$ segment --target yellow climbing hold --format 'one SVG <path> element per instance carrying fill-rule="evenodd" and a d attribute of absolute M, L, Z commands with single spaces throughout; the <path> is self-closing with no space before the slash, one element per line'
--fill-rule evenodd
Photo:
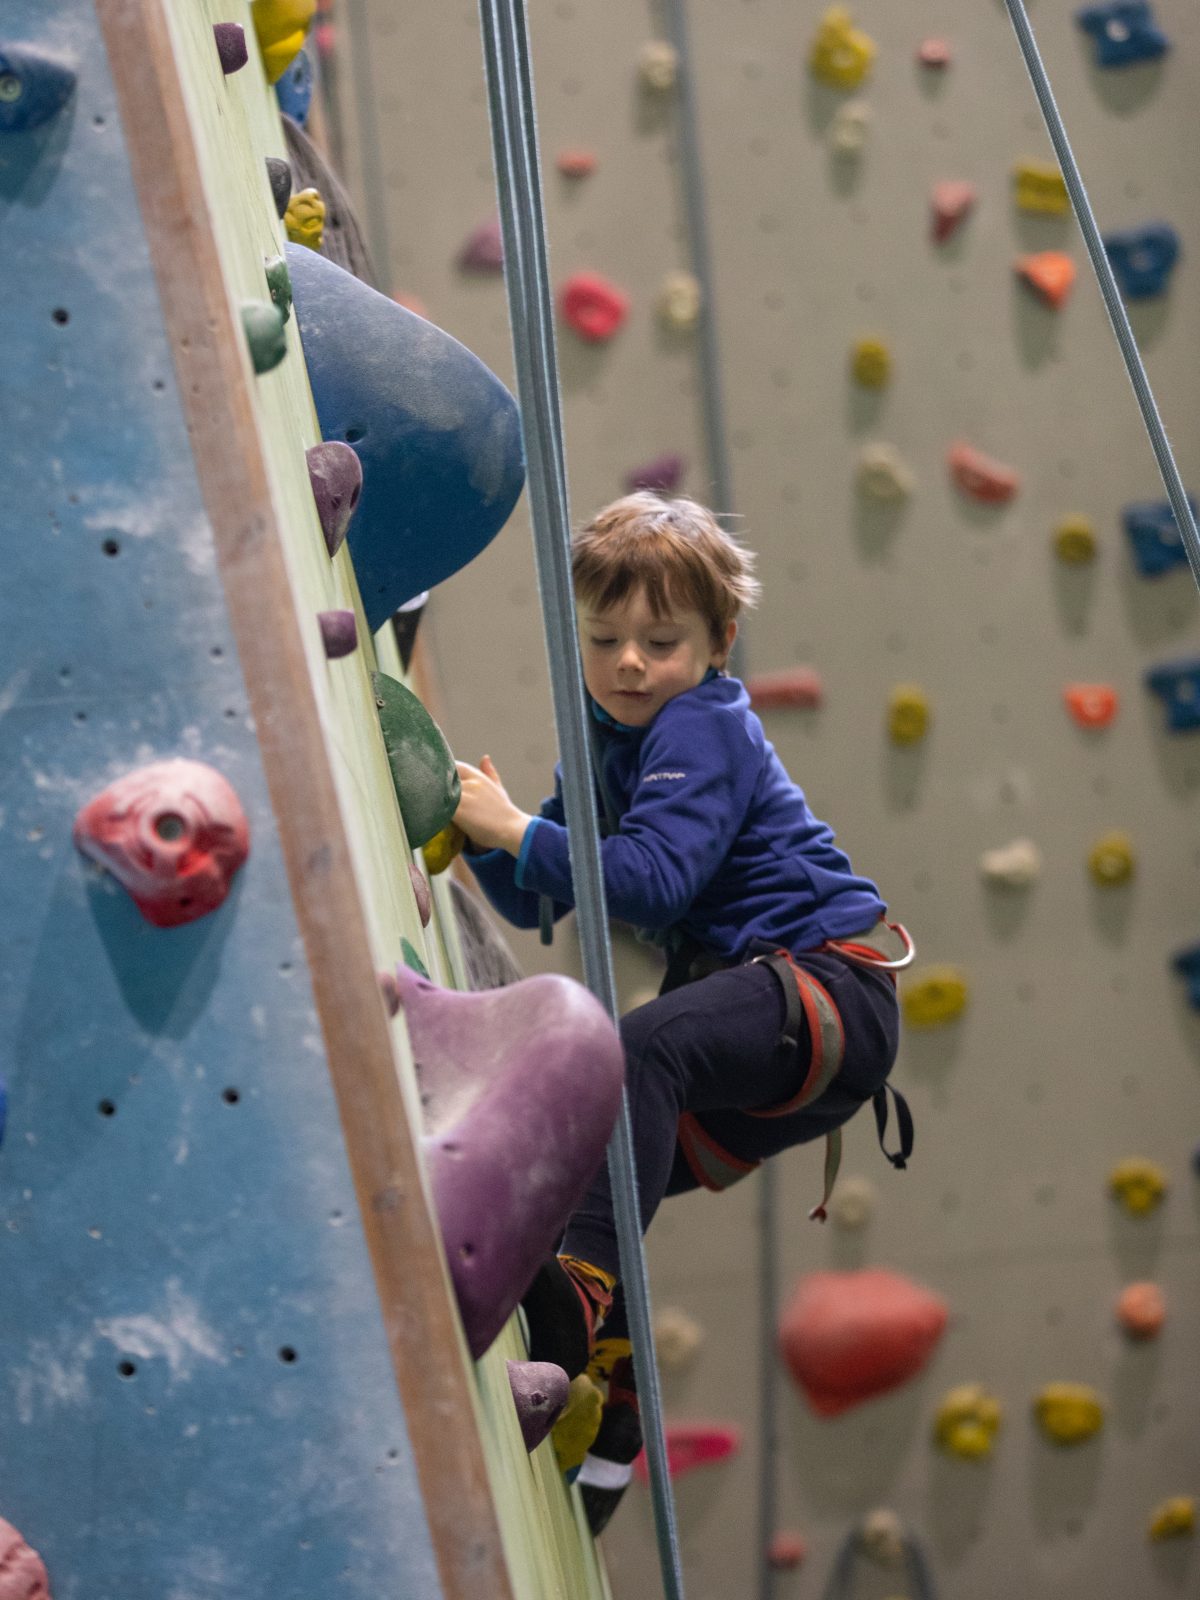
<path fill-rule="evenodd" d="M 674 46 L 666 40 L 651 40 L 641 47 L 638 58 L 639 78 L 645 88 L 656 93 L 666 93 L 674 90 L 677 82 L 679 66 L 678 53 Z"/>
<path fill-rule="evenodd" d="M 930 707 L 927 697 L 919 686 L 904 683 L 894 686 L 889 698 L 888 709 L 888 728 L 891 739 L 896 744 L 907 745 L 919 742 L 927 734 L 930 717 Z"/>
<path fill-rule="evenodd" d="M 316 11 L 316 0 L 252 0 L 252 18 L 268 81 L 275 84 L 303 46 L 308 27 Z"/>
<path fill-rule="evenodd" d="M 462 850 L 466 841 L 466 836 L 452 821 L 426 843 L 423 849 L 423 856 L 426 868 L 431 875 L 437 875 L 445 871 Z"/>
<path fill-rule="evenodd" d="M 966 979 L 961 970 L 952 965 L 928 967 L 915 974 L 903 989 L 902 1004 L 905 1017 L 910 1025 L 918 1027 L 933 1027 L 951 1021 L 963 1012 L 967 1004 L 968 990 Z"/>
<path fill-rule="evenodd" d="M 1044 214 L 1066 214 L 1071 208 L 1064 179 L 1056 164 L 1038 162 L 1021 162 L 1014 169 L 1016 204 L 1022 210 Z"/>
<path fill-rule="evenodd" d="M 1153 1512 L 1148 1528 L 1149 1539 L 1157 1541 L 1194 1534 L 1196 1524 L 1196 1502 L 1192 1496 L 1181 1495 L 1172 1497 L 1161 1503 Z"/>
<path fill-rule="evenodd" d="M 1061 521 L 1055 530 L 1054 538 L 1055 550 L 1059 559 L 1065 563 L 1075 565 L 1086 564 L 1094 559 L 1097 551 L 1097 540 L 1094 526 L 1090 519 L 1084 516 L 1069 516 Z"/>
<path fill-rule="evenodd" d="M 1111 1192 L 1132 1215 L 1144 1215 L 1156 1208 L 1164 1198 L 1168 1185 L 1166 1173 L 1155 1163 L 1144 1158 L 1134 1157 L 1119 1162 L 1110 1173 L 1109 1186 Z"/>
<path fill-rule="evenodd" d="M 603 1407 L 603 1399 L 600 1388 L 583 1372 L 572 1381 L 566 1406 L 552 1429 L 552 1440 L 559 1467 L 562 1472 L 570 1472 L 581 1465 L 599 1430 Z"/>
<path fill-rule="evenodd" d="M 1123 832 L 1115 831 L 1104 835 L 1093 845 L 1088 857 L 1088 867 L 1094 881 L 1100 886 L 1107 887 L 1118 885 L 1127 881 L 1133 876 L 1135 868 L 1134 848 L 1130 836 Z"/>
<path fill-rule="evenodd" d="M 1039 1392 L 1034 1403 L 1034 1414 L 1043 1431 L 1056 1443 L 1067 1445 L 1080 1443 L 1097 1433 L 1104 1423 L 1104 1404 L 1096 1391 L 1086 1385 L 1061 1382 L 1049 1384 Z"/>
<path fill-rule="evenodd" d="M 864 387 L 878 389 L 886 387 L 891 375 L 891 354 L 887 345 L 881 340 L 873 338 L 864 338 L 857 341 L 853 348 L 852 367 L 854 379 Z"/>
<path fill-rule="evenodd" d="M 699 280 L 690 272 L 683 270 L 671 271 L 664 279 L 659 296 L 659 311 L 664 324 L 676 331 L 689 331 L 695 327 L 699 320 L 703 299 L 702 289 Z"/>
<path fill-rule="evenodd" d="M 819 80 L 835 88 L 846 89 L 857 87 L 870 72 L 876 48 L 872 40 L 853 25 L 850 13 L 844 6 L 833 6 L 827 10 L 822 18 L 813 42 L 810 57 L 811 70 Z"/>
<path fill-rule="evenodd" d="M 318 190 L 311 187 L 299 191 L 291 197 L 284 216 L 285 230 L 290 241 L 318 251 L 322 241 L 326 210 L 324 202 Z"/>
<path fill-rule="evenodd" d="M 999 1401 L 977 1384 L 966 1384 L 950 1390 L 943 1399 L 937 1413 L 935 1425 L 935 1439 L 938 1445 L 949 1453 L 966 1459 L 978 1459 L 991 1453 L 1002 1415 Z"/>

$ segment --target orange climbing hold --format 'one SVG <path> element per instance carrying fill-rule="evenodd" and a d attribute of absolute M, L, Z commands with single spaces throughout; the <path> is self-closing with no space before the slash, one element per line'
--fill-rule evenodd
<path fill-rule="evenodd" d="M 962 492 L 979 501 L 994 504 L 1007 502 L 1015 495 L 1020 484 L 1020 477 L 1014 470 L 991 458 L 967 443 L 959 442 L 951 447 L 947 459 L 952 480 Z"/>
<path fill-rule="evenodd" d="M 736 1454 L 741 1448 L 742 1436 L 739 1428 L 729 1424 L 684 1423 L 666 1425 L 665 1430 L 669 1476 L 674 1479 L 701 1466 L 718 1464 Z M 643 1482 L 648 1481 L 649 1473 L 644 1450 L 634 1462 L 635 1475 Z"/>
<path fill-rule="evenodd" d="M 1111 685 L 1075 683 L 1067 685 L 1064 691 L 1064 700 L 1070 715 L 1079 726 L 1087 728 L 1101 728 L 1109 726 L 1117 713 L 1119 702 L 1116 690 Z"/>
<path fill-rule="evenodd" d="M 1056 251 L 1047 251 L 1020 257 L 1015 264 L 1015 271 L 1052 309 L 1059 309 L 1066 301 L 1074 285 L 1077 273 L 1074 261 L 1064 253 Z"/>
<path fill-rule="evenodd" d="M 572 148 L 561 151 L 556 158 L 557 170 L 566 177 L 577 179 L 589 176 L 597 167 L 597 158 L 590 150 Z"/>
<path fill-rule="evenodd" d="M 815 708 L 821 705 L 823 694 L 823 685 L 819 674 L 811 667 L 796 667 L 751 676 L 745 682 L 754 711 L 784 708 Z"/>
<path fill-rule="evenodd" d="M 1161 1289 L 1155 1282 L 1141 1281 L 1128 1284 L 1119 1295 L 1116 1306 L 1116 1316 L 1126 1333 L 1132 1338 L 1141 1340 L 1154 1338 L 1161 1331 L 1166 1317 L 1165 1300 Z"/>

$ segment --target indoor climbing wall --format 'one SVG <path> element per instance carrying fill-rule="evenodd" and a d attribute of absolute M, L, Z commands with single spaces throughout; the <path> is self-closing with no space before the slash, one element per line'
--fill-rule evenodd
<path fill-rule="evenodd" d="M 778 1530 L 804 1542 L 780 1553 L 777 1594 L 820 1594 L 845 1543 L 875 1510 L 870 1544 L 885 1557 L 897 1528 L 923 1550 L 940 1594 L 1176 1595 L 1195 1587 L 1197 1559 L 1178 1497 L 1200 1495 L 1195 1379 L 1197 969 L 1198 601 L 1004 7 L 860 0 L 819 38 L 825 7 L 742 0 L 730 7 L 689 7 L 733 481 L 735 524 L 759 553 L 767 597 L 744 633 L 749 673 L 810 669 L 793 706 L 763 711 L 768 733 L 815 805 L 917 940 L 918 963 L 902 984 L 909 1021 L 895 1078 L 916 1113 L 917 1149 L 908 1172 L 888 1169 L 863 1118 L 848 1131 L 842 1205 L 823 1231 L 803 1221 L 818 1186 L 818 1156 L 794 1153 L 780 1166 L 780 1272 L 787 1301 L 805 1274 L 874 1267 L 893 1275 L 869 1304 L 890 1339 L 913 1338 L 906 1384 L 826 1417 L 789 1384 L 779 1404 Z M 695 331 L 689 331 L 679 171 L 677 101 L 655 6 L 529 0 L 573 516 L 580 522 L 636 473 L 682 455 L 682 488 L 705 499 Z M 1182 0 L 1149 6 L 1031 6 L 1032 18 L 1185 481 L 1195 488 L 1200 209 L 1189 131 L 1200 78 L 1200 21 Z M 341 70 L 359 73 L 341 127 L 347 167 L 386 255 L 387 285 L 472 346 L 502 377 L 511 368 L 475 7 L 400 8 L 372 1 L 344 10 Z M 648 1246 L 655 1309 L 679 1313 L 664 1375 L 668 1419 L 738 1427 L 741 1453 L 677 1481 L 683 1552 L 692 1595 L 748 1593 L 756 1567 L 756 1192 L 750 1181 L 723 1198 L 689 1197 L 660 1214 Z M 546 792 L 553 742 L 528 531 L 518 515 L 481 559 L 434 592 L 426 629 L 450 738 L 462 755 L 490 752 L 520 804 Z M 659 1594 L 648 1497 L 634 1489 L 603 1541 L 615 1593 L 628 1600 Z M 842 1593 L 901 1593 L 903 1576 L 863 1555 Z M 652 959 L 617 934 L 625 1002 L 656 980 Z M 583 336 L 569 324 L 566 290 L 577 273 L 598 275 L 626 301 L 574 284 L 593 320 Z M 511 936 L 529 970 L 575 960 L 566 930 L 548 952 L 528 933 Z"/>
<path fill-rule="evenodd" d="M 0 917 L 0 1203 L 5 1312 L 0 1320 L 0 1589 L 15 1600 L 304 1595 L 603 1595 L 605 1583 L 564 1492 L 551 1449 L 519 1422 L 507 1363 L 525 1355 L 512 1325 L 471 1365 L 438 1241 L 433 1204 L 454 1188 L 417 1160 L 421 1099 L 399 995 L 425 972 L 426 1062 L 447 1054 L 445 1015 L 466 977 L 445 880 L 428 883 L 418 849 L 453 811 L 451 755 L 402 678 L 386 600 L 414 571 L 373 567 L 382 477 L 394 459 L 370 406 L 321 440 L 309 373 L 322 404 L 352 403 L 328 374 L 330 340 L 365 315 L 357 285 L 329 310 L 329 264 L 289 240 L 284 136 L 245 0 L 172 7 L 149 0 L 75 0 L 52 9 L 17 0 L 0 17 L 0 208 L 9 245 L 0 296 L 7 351 L 0 396 L 8 443 L 0 810 L 7 888 Z M 515 410 L 499 385 L 466 350 L 424 344 L 427 410 L 448 385 L 461 423 L 436 432 L 460 445 L 475 488 L 455 515 L 459 539 L 521 484 Z M 487 459 L 474 460 L 461 418 L 489 396 Z M 395 545 L 410 560 L 428 484 L 417 470 L 405 486 L 413 523 Z M 393 305 L 386 335 L 429 337 Z M 576 1000 L 543 990 L 543 1019 Z M 471 1075 L 451 1049 L 441 1071 Z M 423 446 L 407 417 L 410 463 Z"/>

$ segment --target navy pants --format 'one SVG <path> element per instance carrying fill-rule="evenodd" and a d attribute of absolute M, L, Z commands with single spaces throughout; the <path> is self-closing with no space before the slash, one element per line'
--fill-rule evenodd
<path fill-rule="evenodd" d="M 820 1097 L 799 1111 L 764 1119 L 747 1113 L 785 1104 L 799 1092 L 808 1071 L 813 1041 L 805 1018 L 795 1050 L 780 1044 L 786 1014 L 783 988 L 772 969 L 758 962 L 719 971 L 674 990 L 627 1014 L 619 1024 L 627 1062 L 626 1079 L 642 1226 L 647 1229 L 664 1197 L 699 1187 L 701 1182 L 678 1142 L 679 1119 L 689 1112 L 709 1139 L 748 1168 L 792 1146 L 814 1140 L 844 1123 L 881 1088 L 894 1062 L 898 1041 L 898 1008 L 894 983 L 888 974 L 859 966 L 832 952 L 808 952 L 795 959 L 823 985 L 841 1017 L 845 1053 L 838 1073 Z M 605 1161 L 569 1223 L 561 1249 L 618 1276 L 619 1264 L 610 1180 Z"/>

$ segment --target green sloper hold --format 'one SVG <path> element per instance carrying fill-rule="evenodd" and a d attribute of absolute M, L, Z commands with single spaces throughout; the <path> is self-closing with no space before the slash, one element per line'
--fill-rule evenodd
<path fill-rule="evenodd" d="M 454 758 L 439 728 L 416 696 L 395 679 L 377 671 L 370 676 L 400 812 L 411 847 L 421 848 L 452 820 L 462 793 Z"/>
<path fill-rule="evenodd" d="M 255 373 L 260 375 L 270 371 L 282 361 L 288 349 L 284 329 L 285 318 L 277 305 L 264 301 L 244 302 L 241 308 L 242 321 Z"/>
<path fill-rule="evenodd" d="M 282 256 L 263 256 L 263 269 L 267 279 L 267 287 L 271 293 L 271 304 L 279 307 L 280 314 L 286 322 L 292 313 L 292 281 L 287 268 L 287 263 Z"/>

